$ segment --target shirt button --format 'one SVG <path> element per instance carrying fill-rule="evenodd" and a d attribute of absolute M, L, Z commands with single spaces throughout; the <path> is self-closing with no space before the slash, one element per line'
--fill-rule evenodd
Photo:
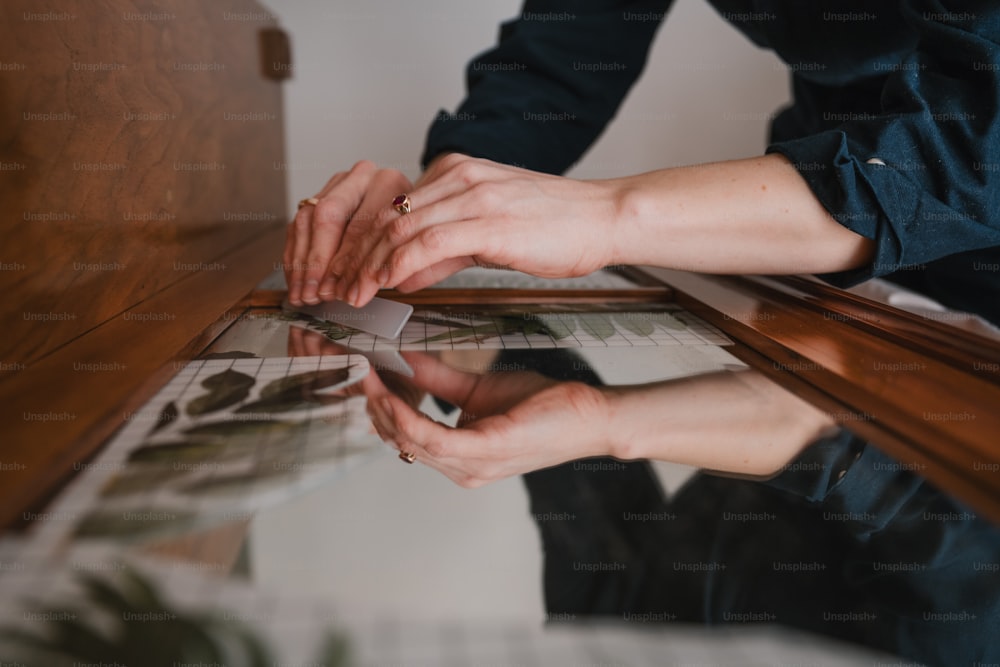
<path fill-rule="evenodd" d="M 876 157 L 872 157 L 865 161 L 868 164 L 886 166 L 886 163 L 880 158 Z"/>
<path fill-rule="evenodd" d="M 840 480 L 846 475 L 847 471 L 848 470 L 840 470 L 837 476 L 837 479 Z"/>

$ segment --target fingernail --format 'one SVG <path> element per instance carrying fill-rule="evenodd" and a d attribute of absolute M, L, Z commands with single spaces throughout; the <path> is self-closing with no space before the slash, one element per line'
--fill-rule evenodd
<path fill-rule="evenodd" d="M 327 279 L 321 284 L 319 289 L 318 294 L 323 297 L 329 297 L 334 295 L 335 289 L 335 282 L 331 279 Z"/>
<path fill-rule="evenodd" d="M 378 283 L 379 287 L 384 287 L 387 283 L 389 279 L 389 270 L 386 268 L 384 268 L 379 271 L 376 279 Z"/>
<path fill-rule="evenodd" d="M 359 293 L 359 288 L 357 284 L 354 284 L 350 289 L 348 299 L 348 303 L 356 307 L 358 299 Z"/>
<path fill-rule="evenodd" d="M 388 398 L 384 398 L 380 400 L 380 405 L 389 417 L 394 417 L 394 413 L 392 405 Z"/>

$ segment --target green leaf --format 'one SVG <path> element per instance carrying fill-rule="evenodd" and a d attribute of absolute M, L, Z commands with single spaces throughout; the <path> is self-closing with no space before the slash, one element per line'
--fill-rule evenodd
<path fill-rule="evenodd" d="M 347 399 L 343 396 L 333 395 L 326 396 L 315 394 L 307 398 L 296 396 L 287 396 L 279 395 L 245 404 L 238 408 L 234 413 L 245 414 L 264 413 L 268 414 L 302 410 L 339 403 Z"/>
<path fill-rule="evenodd" d="M 663 320 L 657 320 L 657 322 L 665 327 L 665 328 L 673 330 L 684 330 L 688 328 L 688 325 L 678 318 L 669 313 L 663 313 Z"/>
<path fill-rule="evenodd" d="M 268 436 L 289 437 L 296 432 L 308 427 L 308 423 L 303 423 L 260 418 L 252 419 L 236 419 L 206 423 L 190 427 L 183 432 L 187 435 L 227 439 L 242 436 L 264 437 Z"/>
<path fill-rule="evenodd" d="M 454 338 L 471 337 L 475 337 L 477 333 L 476 327 L 466 326 L 455 328 L 423 339 L 416 343 L 423 344 L 444 341 L 450 341 Z"/>
<path fill-rule="evenodd" d="M 254 378 L 243 373 L 227 369 L 226 371 L 210 376 L 200 383 L 211 392 L 198 397 L 189 402 L 186 409 L 188 416 L 199 416 L 223 409 L 241 401 L 247 397 L 255 382 Z"/>
<path fill-rule="evenodd" d="M 226 359 L 236 359 L 259 358 L 257 355 L 251 352 L 243 351 L 227 351 L 225 352 L 214 352 L 202 356 L 199 358 L 205 360 Z"/>
<path fill-rule="evenodd" d="M 80 576 L 82 585 L 88 596 L 96 606 L 101 607 L 110 612 L 114 612 L 113 616 L 121 618 L 123 612 L 136 611 L 136 606 L 133 601 L 129 599 L 127 595 L 117 587 L 113 585 L 105 578 L 94 575 L 85 574 Z"/>
<path fill-rule="evenodd" d="M 525 335 L 535 335 L 541 333 L 547 333 L 546 330 L 545 325 L 537 319 L 532 318 L 524 321 L 520 331 Z"/>
<path fill-rule="evenodd" d="M 60 647 L 54 645 L 50 637 L 10 627 L 0 627 L 0 647 L 12 648 L 20 654 L 28 651 L 35 664 L 43 664 L 47 666 L 63 666 L 70 667 L 73 656 L 67 656 Z M 44 655 L 44 662 L 40 659 Z M 4 659 L 9 658 L 5 654 Z"/>
<path fill-rule="evenodd" d="M 127 597 L 138 607 L 144 609 L 164 609 L 168 608 L 154 584 L 146 577 L 131 567 L 127 567 L 122 574 L 122 586 Z"/>
<path fill-rule="evenodd" d="M 251 387 L 255 382 L 254 378 L 244 373 L 230 369 L 218 373 L 207 377 L 200 384 L 207 389 L 225 389 L 235 387 Z"/>
<path fill-rule="evenodd" d="M 134 537 L 159 530 L 166 526 L 179 529 L 189 524 L 196 517 L 195 513 L 189 512 L 166 511 L 154 508 L 144 508 L 139 510 L 125 511 L 113 511 L 95 510 L 82 519 L 75 528 L 75 535 L 82 538 L 117 537 Z M 142 514 L 152 514 L 155 518 L 142 518 Z"/>
<path fill-rule="evenodd" d="M 350 646 L 347 637 L 335 631 L 327 631 L 322 642 L 319 652 L 313 662 L 319 665 L 324 665 L 327 667 L 340 667 L 350 664 Z"/>
<path fill-rule="evenodd" d="M 171 401 L 162 409 L 153 428 L 151 429 L 150 434 L 158 431 L 165 427 L 178 418 L 179 414 L 175 401 Z"/>
<path fill-rule="evenodd" d="M 118 647 L 91 627 L 73 618 L 60 618 L 50 623 L 53 628 L 53 634 L 52 643 L 66 653 L 81 661 L 96 662 L 109 659 L 119 654 Z M 52 608 L 45 611 L 58 614 L 76 614 L 68 609 L 60 609 Z"/>
<path fill-rule="evenodd" d="M 617 331 L 612 323 L 608 318 L 601 314 L 581 314 L 578 319 L 584 331 L 601 340 L 605 340 L 617 334 Z"/>
<path fill-rule="evenodd" d="M 227 448 L 224 443 L 199 441 L 200 440 L 186 440 L 174 442 L 143 446 L 131 452 L 128 459 L 129 463 L 155 463 L 198 462 L 220 460 Z"/>
<path fill-rule="evenodd" d="M 420 323 L 457 328 L 465 328 L 470 326 L 470 322 L 466 320 L 451 319 L 438 315 L 432 316 L 422 316 L 414 315 L 409 318 L 409 322 Z"/>
<path fill-rule="evenodd" d="M 645 336 L 651 335 L 655 330 L 655 326 L 649 317 L 644 313 L 617 313 L 612 316 L 615 322 L 636 335 Z"/>
<path fill-rule="evenodd" d="M 280 395 L 287 397 L 293 395 L 305 398 L 311 397 L 313 393 L 321 389 L 345 382 L 349 377 L 352 366 L 345 368 L 311 371 L 285 377 L 269 382 L 262 390 L 260 394 L 262 400 Z"/>
<path fill-rule="evenodd" d="M 557 340 L 561 340 L 571 336 L 576 327 L 576 317 L 568 320 L 573 323 L 572 327 L 567 324 L 567 316 L 562 314 L 549 316 L 542 314 L 537 317 L 543 322 L 545 331 L 553 338 Z"/>
<path fill-rule="evenodd" d="M 178 470 L 166 465 L 157 465 L 148 469 L 134 470 L 127 469 L 110 480 L 102 489 L 100 495 L 105 498 L 144 493 L 163 486 L 170 481 L 190 474 L 190 470 Z"/>
<path fill-rule="evenodd" d="M 241 647 L 245 653 L 244 660 L 230 662 L 230 664 L 242 664 L 251 667 L 271 667 L 277 662 L 272 655 L 267 645 L 258 638 L 257 634 L 253 629 L 246 627 L 242 624 L 234 624 L 231 631 L 240 642 Z M 328 667 L 335 667 L 334 665 L 328 663 Z M 325 664 L 319 661 L 319 665 Z"/>

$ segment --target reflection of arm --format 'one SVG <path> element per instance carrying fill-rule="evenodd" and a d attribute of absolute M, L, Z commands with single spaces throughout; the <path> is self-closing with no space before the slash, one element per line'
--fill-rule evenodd
<path fill-rule="evenodd" d="M 499 44 L 471 61 L 466 72 L 468 95 L 454 115 L 442 111 L 430 130 L 423 161 L 425 165 L 442 151 L 458 152 L 550 173 L 562 173 L 590 146 L 607 124 L 644 66 L 651 39 L 672 0 L 526 0 L 519 18 L 501 25 Z"/>
<path fill-rule="evenodd" d="M 793 460 L 807 445 L 835 427 L 833 420 L 826 414 L 795 396 L 755 371 L 705 375 L 646 386 L 639 390 L 633 387 L 605 388 L 609 409 L 609 430 L 614 440 L 611 455 L 624 459 L 654 459 L 686 464 L 721 471 L 757 475 L 771 475 Z"/>
<path fill-rule="evenodd" d="M 403 353 L 415 372 L 413 384 L 462 408 L 464 415 L 455 429 L 424 418 L 370 377 L 366 378 L 369 410 L 380 435 L 463 486 L 474 486 L 582 458 L 608 456 L 624 459 L 656 459 L 751 476 L 771 475 L 793 460 L 808 444 L 833 429 L 834 423 L 824 414 L 752 371 L 713 374 L 641 386 L 611 387 L 592 386 L 578 381 L 561 382 L 529 370 L 481 374 L 457 371 L 428 355 Z"/>

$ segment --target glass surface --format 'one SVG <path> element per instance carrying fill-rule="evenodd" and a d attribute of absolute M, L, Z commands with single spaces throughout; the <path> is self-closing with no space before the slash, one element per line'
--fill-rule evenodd
<path fill-rule="evenodd" d="M 946 645 L 954 624 L 988 612 L 996 585 L 995 532 L 944 496 L 921 484 L 914 472 L 841 436 L 813 444 L 768 484 L 607 458 L 585 458 L 470 491 L 420 462 L 408 466 L 377 434 L 366 397 L 388 390 L 444 428 L 473 430 L 517 414 L 545 423 L 537 440 L 509 445 L 560 448 L 581 433 L 573 412 L 560 403 L 531 412 L 550 393 L 571 384 L 613 389 L 624 404 L 648 406 L 632 430 L 659 428 L 655 415 L 669 405 L 701 394 L 721 416 L 726 387 L 744 387 L 757 374 L 731 354 L 729 339 L 675 306 L 638 311 L 624 307 L 559 310 L 420 308 L 399 341 L 376 339 L 333 325 L 262 308 L 248 312 L 152 399 L 18 541 L 0 542 L 4 634 L 2 658 L 33 664 L 62 664 L 45 652 L 60 644 L 66 664 L 95 659 L 149 665 L 152 645 L 163 662 L 239 664 L 532 664 L 747 664 L 748 650 L 780 662 L 856 665 L 896 660 L 878 651 L 888 633 L 920 630 L 915 651 Z M 44 637 L 48 648 L 32 653 L 32 637 Z M 837 642 L 862 636 L 870 647 Z"/>

